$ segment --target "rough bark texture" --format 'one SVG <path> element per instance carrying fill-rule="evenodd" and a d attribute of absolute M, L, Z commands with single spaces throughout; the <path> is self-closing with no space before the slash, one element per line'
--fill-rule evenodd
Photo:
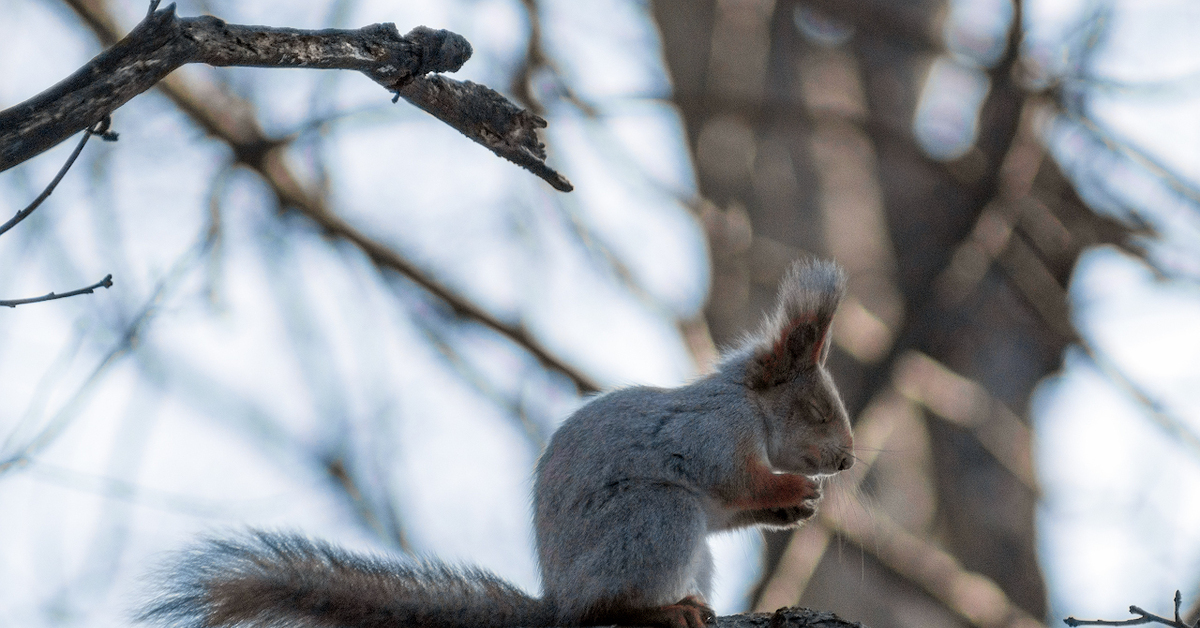
<path fill-rule="evenodd" d="M 535 134 L 546 123 L 484 86 L 423 75 L 433 72 L 457 71 L 472 53 L 469 43 L 454 32 L 418 27 L 402 37 L 393 24 L 376 24 L 354 30 L 328 29 L 314 31 L 228 24 L 214 17 L 179 18 L 172 4 L 147 16 L 129 34 L 71 76 L 46 91 L 0 113 L 0 172 L 27 160 L 101 120 L 130 99 L 152 87 L 183 64 L 357 70 L 499 155 L 529 170 L 561 191 L 571 191 L 570 182 L 544 164 L 545 153 Z"/>
<path fill-rule="evenodd" d="M 750 613 L 718 617 L 716 624 L 717 628 L 866 628 L 862 623 L 845 621 L 833 613 L 813 610 L 799 607 L 780 608 L 773 613 Z"/>
<path fill-rule="evenodd" d="M 537 138 L 536 129 L 546 128 L 546 120 L 514 104 L 495 91 L 469 81 L 460 82 L 439 75 L 412 81 L 400 89 L 399 95 L 412 104 L 433 115 L 496 154 L 532 172 L 560 191 L 569 192 L 574 188 L 565 178 L 545 164 L 546 152 L 543 144 Z"/>

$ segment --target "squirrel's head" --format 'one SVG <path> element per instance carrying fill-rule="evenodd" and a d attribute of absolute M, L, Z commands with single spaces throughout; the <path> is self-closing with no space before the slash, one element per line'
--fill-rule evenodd
<path fill-rule="evenodd" d="M 797 261 L 789 268 L 781 284 L 776 308 L 748 343 L 743 381 L 753 400 L 765 415 L 768 460 L 776 470 L 807 475 L 830 474 L 847 469 L 853 464 L 853 440 L 849 420 L 840 396 L 825 365 L 829 350 L 832 318 L 845 290 L 845 274 L 837 264 L 824 261 Z"/>

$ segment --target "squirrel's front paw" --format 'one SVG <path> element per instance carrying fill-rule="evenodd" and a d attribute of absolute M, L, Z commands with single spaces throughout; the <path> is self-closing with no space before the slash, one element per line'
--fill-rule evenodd
<path fill-rule="evenodd" d="M 647 611 L 647 615 L 643 617 L 647 622 L 666 628 L 702 628 L 715 622 L 716 614 L 703 600 L 695 596 L 687 596 L 675 604 Z"/>
<path fill-rule="evenodd" d="M 815 514 L 815 503 L 806 503 L 799 505 L 775 510 L 773 514 L 779 518 L 781 525 L 788 526 L 793 526 L 814 516 Z"/>
<path fill-rule="evenodd" d="M 770 528 L 784 529 L 797 527 L 801 523 L 815 515 L 815 502 L 805 502 L 801 504 L 793 506 L 760 510 L 753 513 L 753 522 Z"/>
<path fill-rule="evenodd" d="M 623 609 L 609 609 L 600 613 L 588 615 L 583 618 L 583 625 L 653 626 L 659 628 L 704 628 L 715 624 L 716 614 L 700 596 L 690 595 L 673 604 L 659 607 Z"/>

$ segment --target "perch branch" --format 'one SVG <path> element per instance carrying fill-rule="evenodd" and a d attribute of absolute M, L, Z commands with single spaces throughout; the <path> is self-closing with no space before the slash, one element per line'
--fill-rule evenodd
<path fill-rule="evenodd" d="M 421 79 L 427 72 L 457 71 L 472 53 L 470 44 L 456 33 L 419 26 L 402 37 L 393 23 L 376 24 L 353 30 L 339 29 L 307 30 L 229 24 L 212 16 L 179 18 L 172 4 L 149 13 L 130 33 L 65 80 L 22 103 L 0 113 L 0 172 L 44 151 L 106 117 L 136 95 L 147 90 L 185 63 L 204 63 L 215 66 L 282 67 L 355 70 L 445 122 L 498 155 L 524 167 L 564 192 L 572 189 L 567 180 L 544 164 L 545 150 L 536 137 L 536 129 L 545 127 L 545 121 L 515 106 L 485 86 L 436 78 Z M 70 2 L 78 9 L 84 2 Z"/>
<path fill-rule="evenodd" d="M 0 300 L 0 306 L 14 308 L 19 305 L 55 300 L 85 294 L 92 294 L 96 289 L 103 288 L 109 288 L 113 285 L 111 273 L 96 283 L 86 287 L 59 294 L 52 292 L 42 296 L 22 299 L 4 300 Z"/>
<path fill-rule="evenodd" d="M 715 628 L 867 628 L 858 622 L 849 622 L 830 612 L 816 611 L 800 607 L 781 608 L 772 613 L 749 613 L 717 617 L 715 621 Z"/>

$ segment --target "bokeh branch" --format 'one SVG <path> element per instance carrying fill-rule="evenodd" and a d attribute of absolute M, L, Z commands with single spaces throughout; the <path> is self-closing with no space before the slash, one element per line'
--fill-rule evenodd
<path fill-rule="evenodd" d="M 1171 438 L 1191 451 L 1193 455 L 1200 457 L 1200 435 L 1183 420 L 1168 412 L 1164 403 L 1157 399 L 1129 377 L 1114 361 L 1081 336 L 1077 340 L 1078 344 L 1096 368 L 1112 383 L 1140 406 L 1154 423 L 1164 430 Z"/>
<path fill-rule="evenodd" d="M 175 74 L 160 82 L 159 87 L 186 114 L 210 135 L 226 143 L 238 161 L 256 172 L 275 194 L 281 207 L 293 210 L 313 220 L 329 235 L 348 241 L 365 253 L 379 269 L 399 273 L 444 302 L 458 315 L 475 320 L 512 340 L 536 357 L 545 366 L 568 376 L 582 392 L 592 392 L 599 389 L 598 384 L 587 375 L 558 358 L 522 326 L 505 322 L 445 286 L 390 247 L 364 234 L 335 213 L 320 194 L 305 187 L 283 158 L 284 141 L 268 137 L 262 129 L 250 104 L 224 92 L 202 92 Z M 84 21 L 104 44 L 116 43 L 120 29 L 100 0 L 64 0 Z"/>

